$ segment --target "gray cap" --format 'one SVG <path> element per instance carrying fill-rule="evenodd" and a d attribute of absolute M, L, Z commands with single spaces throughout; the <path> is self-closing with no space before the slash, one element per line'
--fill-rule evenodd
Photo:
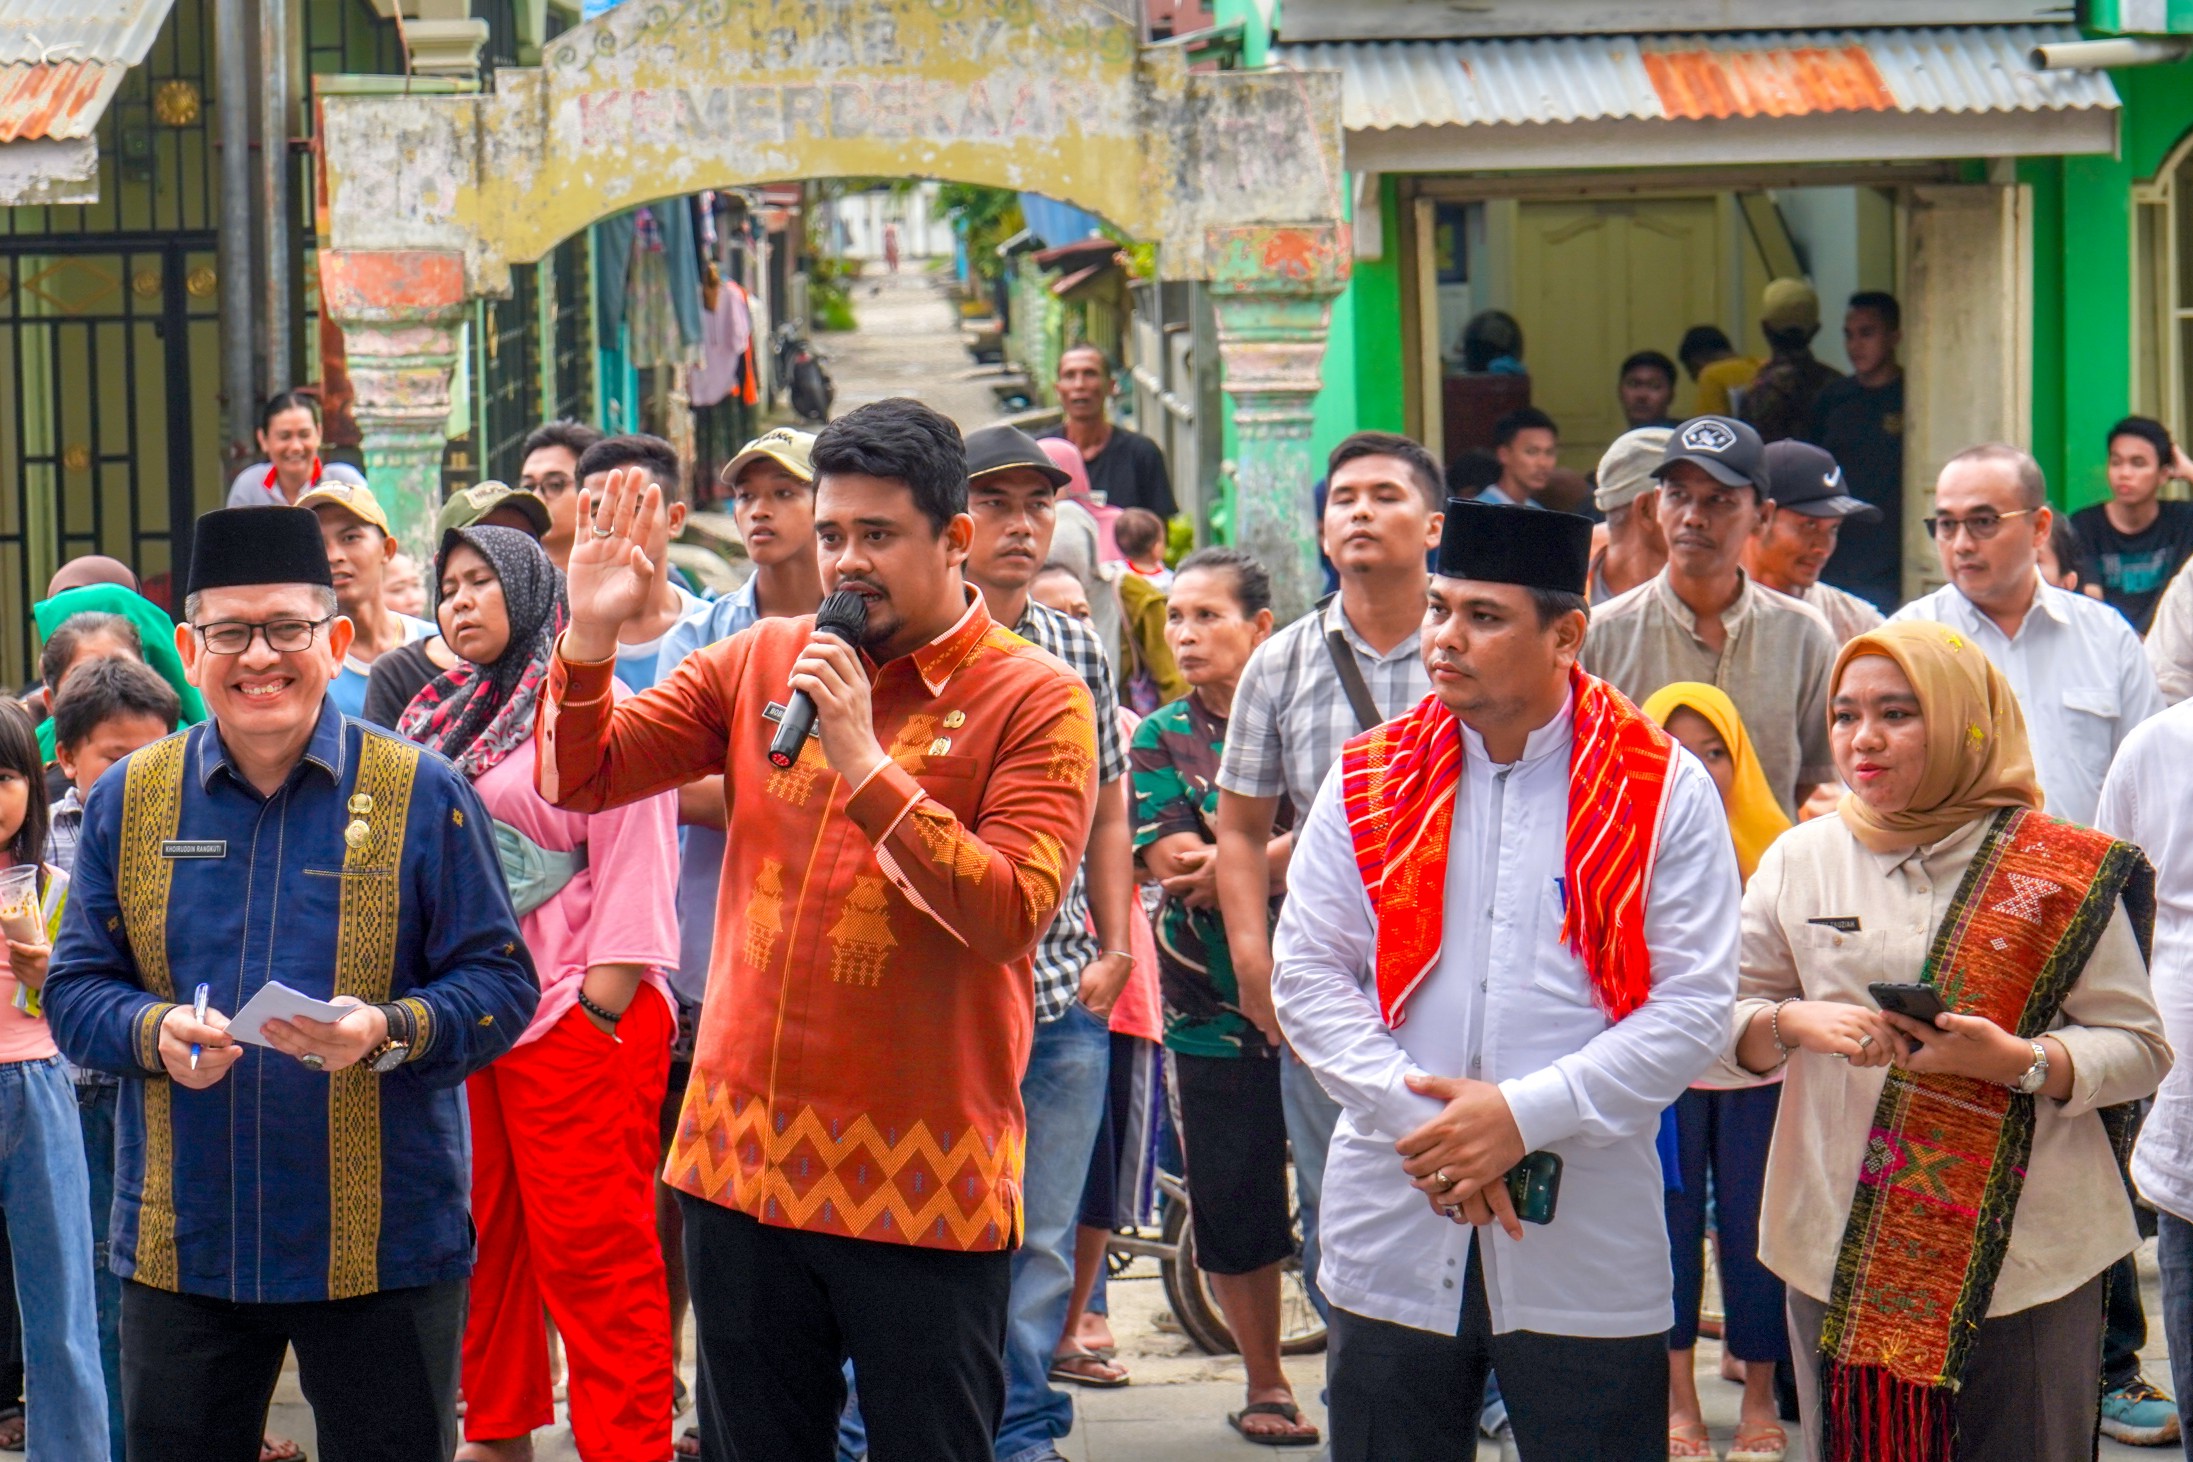
<path fill-rule="evenodd" d="M 1626 432 L 1609 445 L 1598 464 L 1594 501 L 1600 511 L 1605 512 L 1628 505 L 1645 492 L 1658 487 L 1653 470 L 1659 466 L 1672 433 L 1671 429 L 1663 427 L 1644 427 Z"/>

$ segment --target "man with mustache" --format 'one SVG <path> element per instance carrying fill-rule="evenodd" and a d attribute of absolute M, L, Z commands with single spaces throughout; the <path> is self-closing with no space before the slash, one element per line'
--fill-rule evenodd
<path fill-rule="evenodd" d="M 570 615 L 541 701 L 539 787 L 550 802 L 592 811 L 721 774 L 729 813 L 713 955 L 685 1103 L 666 1173 L 681 1203 L 699 1363 L 698 1408 L 703 1456 L 830 1462 L 851 1358 L 875 1455 L 987 1462 L 1007 1394 L 1003 1358 L 1014 1247 L 1022 1233 L 1025 1119 L 1020 1087 L 1036 1022 L 1034 954 L 1081 859 L 1097 797 L 1098 751 L 1092 696 L 1072 670 L 995 622 L 963 573 L 973 535 L 965 444 L 954 424 L 918 402 L 894 397 L 839 416 L 813 441 L 814 519 L 824 589 L 858 594 L 867 607 L 858 645 L 813 630 L 813 619 L 774 617 L 692 653 L 651 689 L 611 704 L 620 629 L 647 609 L 656 567 L 648 550 L 665 511 L 662 489 L 631 469 L 609 473 L 599 502 L 584 494 L 569 581 Z M 766 755 L 792 691 L 815 702 L 817 734 L 786 769 Z"/>
<path fill-rule="evenodd" d="M 1095 706 L 1098 798 L 1088 849 L 1035 953 L 1036 1032 L 1021 1092 L 1028 1119 L 1024 1238 L 1013 1262 L 1005 1412 L 995 1449 L 1000 1462 L 1045 1462 L 1073 1423 L 1072 1401 L 1047 1381 L 1069 1306 L 1076 1218 L 1106 1100 L 1109 1069 L 1109 1016 L 1132 970 L 1129 920 L 1136 915 L 1125 776 L 1127 764 L 1108 664 L 1094 630 L 1033 600 L 1028 590 L 1049 555 L 1056 492 L 1068 479 L 1031 437 L 1003 424 L 982 428 L 968 436 L 968 502 L 975 529 L 965 570 L 995 621 L 1057 657 L 1082 677 Z M 1125 1379 L 1124 1367 L 1093 1357 L 1076 1363 L 1077 1373 L 1103 1384 Z"/>
<path fill-rule="evenodd" d="M 1839 645 L 1884 623 L 1884 616 L 1870 602 L 1822 580 L 1822 573 L 1838 550 L 1841 529 L 1846 522 L 1875 523 L 1882 517 L 1879 509 L 1848 492 L 1842 468 L 1828 452 L 1810 443 L 1789 439 L 1767 446 L 1769 517 L 1761 531 L 1746 544 L 1744 564 L 1755 583 L 1811 605 L 1825 617 Z"/>
<path fill-rule="evenodd" d="M 1699 681 L 1718 686 L 1736 703 L 1776 799 L 1791 817 L 1819 783 L 1834 777 L 1827 733 L 1827 682 L 1837 649 L 1834 635 L 1818 611 L 1757 585 L 1743 570 L 1744 554 L 1771 513 L 1764 445 L 1754 428 L 1730 417 L 1694 417 L 1676 431 L 1655 474 L 1660 483 L 1656 513 L 1668 545 L 1668 560 L 1660 575 L 1594 609 L 1582 656 L 1583 669 L 1606 680 L 1637 704 L 1670 682 Z"/>
<path fill-rule="evenodd" d="M 1447 511 L 1419 639 L 1432 694 L 1346 745 L 1299 828 L 1277 932 L 1273 998 L 1288 1041 L 1343 1109 L 1325 1166 L 1323 1288 L 1331 1307 L 1330 1418 L 1335 1462 L 1422 1462 L 1475 1453 L 1468 1434 L 1487 1371 L 1496 1367 L 1522 1456 L 1582 1462 L 1652 1462 L 1669 1455 L 1666 1340 L 1672 1281 L 1654 1136 L 1660 1112 L 1709 1066 L 1726 1032 L 1737 979 L 1738 878 L 1719 800 L 1706 770 L 1630 703 L 1575 665 L 1585 638 L 1589 520 L 1551 511 L 1456 502 Z M 1506 1176 L 1529 1156 L 1536 1192 L 1513 1199 Z"/>

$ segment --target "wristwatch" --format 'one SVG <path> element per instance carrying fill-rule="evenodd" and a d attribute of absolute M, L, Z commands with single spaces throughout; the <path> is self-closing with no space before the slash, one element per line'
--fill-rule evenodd
<path fill-rule="evenodd" d="M 2030 1043 L 2034 1058 L 2031 1065 L 2021 1077 L 2011 1085 L 2013 1089 L 2023 1094 L 2032 1095 L 2039 1093 L 2048 1079 L 2050 1064 L 2046 1049 L 2042 1042 L 2036 1040 Z"/>
<path fill-rule="evenodd" d="M 383 1013 L 387 1023 L 388 1036 L 362 1058 L 362 1065 L 376 1074 L 385 1074 L 397 1068 L 409 1059 L 413 1034 L 413 1022 L 411 1010 L 399 1004 L 385 1004 L 375 1007 Z"/>

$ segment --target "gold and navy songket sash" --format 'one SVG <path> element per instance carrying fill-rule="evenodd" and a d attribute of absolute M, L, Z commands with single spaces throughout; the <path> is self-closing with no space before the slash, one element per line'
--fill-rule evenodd
<path fill-rule="evenodd" d="M 1917 1074 L 1893 1067 L 1875 1110 L 1820 1341 L 1823 1413 L 1829 1462 L 1951 1462 L 1955 1443 L 1955 1398 L 2005 1255 L 2031 1149 L 2036 1098 L 1969 1077 Z M 1996 816 L 1932 943 L 1922 975 L 1956 1013 L 1979 1015 L 2028 1040 L 2051 1027 L 2121 899 L 2132 917 L 2144 955 L 2153 922 L 2153 873 L 2138 848 L 2025 809 L 2008 809 Z M 2104 1113 L 2115 1137 L 2122 1112 Z"/>

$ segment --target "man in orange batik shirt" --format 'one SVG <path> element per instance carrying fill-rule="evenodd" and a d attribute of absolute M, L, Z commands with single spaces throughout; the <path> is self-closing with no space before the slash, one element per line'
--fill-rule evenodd
<path fill-rule="evenodd" d="M 813 631 L 813 618 L 771 619 L 691 655 L 654 689 L 611 705 L 617 627 L 642 608 L 652 567 L 641 547 L 662 507 L 659 490 L 620 472 L 586 503 L 570 565 L 570 616 L 541 706 L 541 793 L 557 805 L 593 811 L 718 773 L 725 777 L 729 841 L 693 1074 L 665 1177 L 681 1194 L 699 1361 L 698 1407 L 704 1456 L 831 1462 L 850 1356 L 875 1456 L 988 1462 L 1001 1408 L 1010 1251 L 1019 1238 L 1025 1121 L 1018 1088 L 1034 1027 L 1031 954 L 1085 848 L 1096 796 L 1094 723 L 1089 692 L 1067 666 L 994 623 L 961 574 L 971 537 L 963 441 L 951 422 L 909 399 L 863 406 L 829 425 L 814 442 L 815 520 L 825 588 L 860 594 L 867 616 L 858 647 Z M 789 769 L 773 768 L 765 753 L 793 690 L 813 698 L 817 732 Z"/>

